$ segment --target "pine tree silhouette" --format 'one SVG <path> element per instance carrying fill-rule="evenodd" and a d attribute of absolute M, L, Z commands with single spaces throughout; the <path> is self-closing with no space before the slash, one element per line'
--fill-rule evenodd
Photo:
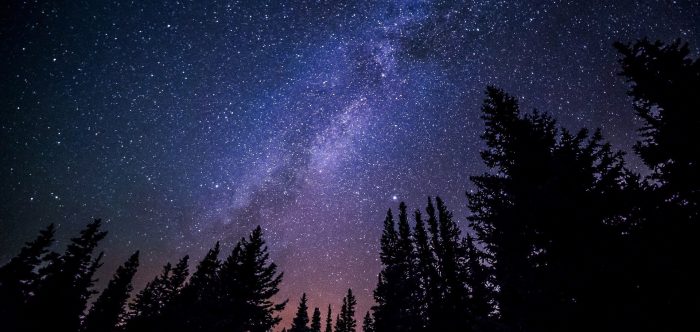
<path fill-rule="evenodd" d="M 41 231 L 35 240 L 26 243 L 18 255 L 14 257 L 6 264 L 0 268 L 0 320 L 7 331 L 15 331 L 19 329 L 21 324 L 19 320 L 20 316 L 25 309 L 26 305 L 33 293 L 35 293 L 42 275 L 37 272 L 41 264 L 47 259 L 48 249 L 54 241 L 55 226 L 51 223 L 47 228 Z"/>
<path fill-rule="evenodd" d="M 269 331 L 280 322 L 281 318 L 276 315 L 285 308 L 286 301 L 277 304 L 272 302 L 271 298 L 278 293 L 283 274 L 277 272 L 277 267 L 274 263 L 270 263 L 268 249 L 262 237 L 262 229 L 258 226 L 247 238 L 241 239 L 223 265 L 219 274 L 219 286 L 217 294 L 220 301 L 216 310 L 224 313 L 224 317 L 219 317 L 220 324 L 219 328 L 257 332 Z"/>
<path fill-rule="evenodd" d="M 80 327 L 80 323 L 87 301 L 95 292 L 92 288 L 95 281 L 92 277 L 101 264 L 102 253 L 96 257 L 92 255 L 99 242 L 106 236 L 106 232 L 100 231 L 101 220 L 97 219 L 90 223 L 80 232 L 80 236 L 72 239 L 63 255 L 53 255 L 49 259 L 48 265 L 40 271 L 44 276 L 37 288 L 36 295 L 29 300 L 28 309 L 24 318 L 24 326 L 27 330 L 42 331 L 50 330 L 65 331 L 77 331 Z M 41 313 L 42 319 L 37 319 L 33 317 L 37 313 Z"/>
<path fill-rule="evenodd" d="M 309 321 L 307 301 L 307 298 L 304 292 L 301 298 L 295 318 L 293 319 L 292 326 L 288 332 L 307 332 L 310 330 L 308 326 Z"/>
<path fill-rule="evenodd" d="M 502 91 L 489 86 L 483 108 L 486 130 L 483 137 L 488 147 L 482 153 L 482 160 L 495 172 L 471 178 L 478 190 L 468 194 L 472 225 L 485 245 L 494 269 L 495 280 L 499 287 L 498 306 L 501 321 L 508 329 L 537 330 L 575 330 L 608 324 L 607 317 L 622 298 L 622 288 L 607 286 L 618 284 L 620 276 L 616 273 L 611 274 L 622 253 L 617 246 L 627 240 L 615 223 L 626 207 L 609 205 L 626 189 L 618 185 L 630 181 L 631 177 L 625 170 L 620 153 L 613 153 L 598 131 L 591 135 L 584 129 L 574 135 L 563 129 L 557 129 L 555 121 L 545 114 L 536 113 L 521 115 L 516 100 Z"/>
<path fill-rule="evenodd" d="M 185 255 L 174 268 L 168 262 L 163 268 L 162 272 L 146 285 L 136 296 L 134 302 L 130 303 L 130 311 L 126 326 L 126 330 L 131 331 L 152 331 L 158 326 L 164 326 L 163 317 L 164 309 L 170 305 L 183 286 L 189 274 L 188 269 L 188 264 L 189 256 Z"/>
<path fill-rule="evenodd" d="M 425 228 L 425 223 L 422 218 L 421 210 L 416 210 L 414 214 L 415 224 L 413 232 L 415 251 L 415 256 L 416 274 L 421 284 L 416 293 L 414 301 L 419 305 L 419 310 L 423 326 L 425 331 L 432 331 L 432 323 L 430 318 L 436 313 L 434 311 L 440 298 L 436 284 L 439 278 L 436 268 L 436 259 L 431 245 L 429 236 Z"/>
<path fill-rule="evenodd" d="M 333 332 L 332 323 L 332 313 L 331 306 L 329 303 L 328 308 L 326 320 L 326 324 L 324 332 Z"/>
<path fill-rule="evenodd" d="M 621 54 L 622 75 L 632 84 L 628 94 L 633 97 L 636 114 L 645 122 L 640 130 L 641 138 L 635 146 L 635 151 L 652 171 L 645 184 L 643 193 L 633 198 L 638 203 L 639 213 L 634 216 L 639 218 L 637 233 L 639 248 L 631 251 L 631 257 L 637 257 L 636 284 L 640 312 L 631 315 L 639 317 L 639 325 L 644 328 L 660 330 L 681 330 L 694 323 L 693 319 L 700 311 L 700 304 L 694 299 L 700 296 L 700 285 L 697 281 L 700 276 L 689 262 L 696 260 L 697 249 L 695 236 L 700 230 L 700 146 L 696 143 L 700 137 L 700 95 L 700 60 L 691 58 L 688 44 L 677 40 L 669 44 L 644 39 L 630 45 L 616 42 L 615 46 Z"/>
<path fill-rule="evenodd" d="M 652 177 L 659 182 L 666 193 L 665 198 L 689 209 L 690 217 L 697 223 L 700 195 L 700 166 L 697 161 L 700 154 L 700 145 L 687 143 L 700 141 L 700 134 L 697 129 L 700 128 L 700 97 L 697 92 L 700 88 L 700 60 L 689 58 L 690 50 L 688 44 L 677 40 L 669 45 L 658 41 L 653 43 L 644 38 L 631 46 L 616 42 L 615 47 L 624 56 L 619 60 L 622 67 L 621 75 L 625 76 L 632 85 L 628 94 L 634 98 L 635 111 L 644 122 L 644 126 L 639 130 L 643 139 L 636 144 L 635 150 L 648 166 L 653 170 Z"/>
<path fill-rule="evenodd" d="M 369 311 L 368 311 L 364 317 L 363 321 L 362 330 L 364 332 L 374 332 L 374 323 Z"/>
<path fill-rule="evenodd" d="M 486 330 L 490 322 L 490 318 L 494 310 L 495 293 L 492 286 L 493 284 L 489 267 L 485 264 L 486 256 L 476 247 L 474 238 L 468 234 L 466 238 L 463 238 L 463 248 L 465 248 L 467 277 L 466 284 L 469 288 L 469 298 L 467 302 L 472 329 L 476 331 Z"/>
<path fill-rule="evenodd" d="M 375 314 L 377 331 L 415 331 L 423 325 L 421 321 L 422 315 L 418 296 L 420 287 L 417 270 L 406 205 L 402 202 L 399 207 L 398 233 L 396 227 L 391 210 L 387 212 L 384 224 L 384 229 L 381 241 L 381 260 L 383 268 L 379 276 L 379 281 L 374 294 L 377 305 L 373 307 Z"/>
<path fill-rule="evenodd" d="M 341 308 L 341 312 L 338 316 L 336 320 L 335 332 L 356 332 L 357 323 L 355 317 L 355 307 L 357 303 L 351 289 L 348 289 L 347 295 L 343 298 L 343 302 Z"/>
<path fill-rule="evenodd" d="M 216 302 L 216 297 L 218 278 L 218 270 L 221 262 L 218 258 L 220 251 L 220 245 L 218 241 L 211 250 L 210 249 L 204 257 L 198 264 L 196 269 L 187 283 L 183 286 L 181 290 L 164 310 L 165 311 L 163 321 L 171 330 L 196 331 L 205 331 L 212 330 L 218 319 L 214 309 Z"/>
<path fill-rule="evenodd" d="M 438 253 L 443 251 L 439 235 L 439 227 L 435 209 L 432 198 L 429 196 L 426 208 L 427 222 L 430 238 L 431 252 L 429 256 L 426 252 L 421 258 L 421 266 L 425 269 L 424 273 L 432 276 L 424 279 L 424 287 L 426 294 L 426 315 L 425 319 L 426 325 L 429 331 L 438 330 L 440 326 L 441 315 L 443 314 L 442 307 L 442 301 L 444 289 L 444 283 L 439 270 L 439 260 Z"/>
<path fill-rule="evenodd" d="M 452 214 L 447 208 L 440 197 L 435 198 L 438 214 L 439 251 L 436 250 L 438 269 L 441 284 L 438 288 L 442 290 L 441 299 L 439 303 L 432 327 L 441 331 L 456 331 L 469 324 L 470 317 L 468 308 L 466 268 L 459 263 L 464 261 L 465 253 L 460 241 L 461 237 L 461 232 L 452 218 Z"/>
<path fill-rule="evenodd" d="M 321 332 L 321 313 L 318 307 L 315 307 L 312 316 L 310 328 L 312 332 Z"/>
<path fill-rule="evenodd" d="M 139 263 L 139 253 L 137 250 L 123 265 L 118 268 L 114 276 L 92 306 L 84 321 L 82 331 L 89 332 L 112 331 L 116 329 L 117 325 L 123 317 L 125 305 L 132 289 L 132 279 L 137 270 Z"/>

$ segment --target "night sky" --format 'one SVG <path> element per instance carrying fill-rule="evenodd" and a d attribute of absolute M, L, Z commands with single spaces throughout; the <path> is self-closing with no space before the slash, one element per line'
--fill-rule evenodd
<path fill-rule="evenodd" d="M 4 263 L 42 227 L 51 222 L 58 224 L 58 250 L 93 217 L 102 217 L 110 234 L 103 244 L 107 259 L 99 275 L 103 283 L 131 251 L 142 249 L 142 265 L 135 285 L 138 290 L 167 262 L 189 253 L 196 262 L 217 240 L 222 242 L 226 256 L 234 243 L 258 224 L 262 225 L 274 260 L 285 273 L 280 299 L 291 298 L 285 317 L 294 313 L 301 292 L 308 292 L 311 307 L 333 305 L 335 311 L 348 286 L 358 294 L 358 317 L 370 307 L 379 269 L 378 245 L 385 211 L 406 200 L 410 210 L 425 206 L 428 195 L 441 195 L 466 231 L 468 176 L 486 171 L 479 157 L 483 124 L 479 117 L 486 84 L 498 85 L 519 98 L 524 108 L 551 112 L 565 128 L 599 127 L 615 147 L 628 151 L 637 137 L 635 121 L 611 44 L 616 40 L 627 42 L 646 36 L 667 41 L 680 37 L 690 42 L 695 51 L 700 43 L 700 4 L 696 1 L 413 1 L 364 2 L 341 5 L 339 1 L 148 1 L 9 1 L 0 5 L 0 261 Z M 629 156 L 631 169 L 639 163 Z"/>

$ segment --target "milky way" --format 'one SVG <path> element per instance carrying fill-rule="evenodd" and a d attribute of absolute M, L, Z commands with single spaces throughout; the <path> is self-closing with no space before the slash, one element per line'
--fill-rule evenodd
<path fill-rule="evenodd" d="M 311 306 L 337 305 L 348 286 L 358 294 L 360 314 L 369 308 L 378 272 L 378 241 L 385 211 L 405 200 L 411 209 L 424 206 L 428 195 L 441 195 L 466 231 L 466 190 L 470 189 L 469 176 L 485 170 L 479 158 L 481 123 L 479 109 L 486 84 L 496 85 L 519 97 L 524 108 L 551 112 L 565 128 L 598 127 L 616 147 L 628 151 L 636 138 L 636 126 L 611 44 L 616 40 L 630 42 L 642 37 L 669 40 L 679 37 L 700 46 L 700 6 L 694 1 L 409 1 L 342 3 L 338 1 L 170 1 L 166 3 L 105 1 L 28 2 L 8 1 L 0 6 L 0 49 L 2 56 L 0 88 L 0 262 L 5 262 L 41 227 L 52 221 L 59 225 L 59 248 L 92 217 L 104 217 L 109 235 L 103 246 L 107 256 L 100 276 L 103 281 L 130 252 L 141 248 L 144 264 L 137 278 L 138 289 L 166 262 L 188 253 L 198 258 L 218 240 L 227 249 L 256 225 L 263 225 L 273 258 L 286 274 L 280 298 L 291 298 L 289 317 L 302 291 L 308 292 Z M 630 157 L 630 168 L 637 168 L 637 162 Z"/>

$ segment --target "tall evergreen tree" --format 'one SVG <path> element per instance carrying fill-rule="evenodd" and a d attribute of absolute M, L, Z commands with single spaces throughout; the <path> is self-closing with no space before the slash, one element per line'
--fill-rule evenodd
<path fill-rule="evenodd" d="M 188 264 L 189 256 L 185 255 L 174 268 L 168 262 L 163 268 L 162 272 L 146 285 L 136 296 L 134 302 L 130 303 L 130 312 L 126 327 L 128 331 L 151 331 L 157 328 L 157 326 L 164 326 L 163 317 L 164 309 L 170 305 L 183 286 L 189 274 L 188 269 Z"/>
<path fill-rule="evenodd" d="M 188 281 L 177 295 L 165 309 L 163 321 L 169 329 L 177 330 L 196 331 L 207 331 L 212 330 L 217 322 L 218 318 L 214 309 L 216 302 L 217 295 L 218 272 L 221 262 L 218 257 L 220 252 L 220 245 L 217 241 L 215 246 L 207 252 L 203 259 L 199 262 L 195 271 Z"/>
<path fill-rule="evenodd" d="M 452 218 L 452 214 L 439 196 L 435 198 L 438 214 L 439 250 L 436 250 L 437 263 L 440 284 L 438 288 L 442 291 L 441 299 L 438 303 L 432 325 L 433 328 L 442 331 L 456 331 L 469 324 L 470 317 L 468 309 L 466 269 L 460 262 L 464 261 L 465 253 L 460 241 L 461 237 L 461 232 Z"/>
<path fill-rule="evenodd" d="M 64 331 L 77 331 L 80 327 L 80 323 L 87 301 L 95 292 L 92 288 L 95 281 L 92 277 L 101 264 L 102 253 L 93 258 L 93 253 L 100 241 L 106 236 L 106 232 L 100 231 L 101 223 L 99 218 L 90 223 L 80 232 L 80 236 L 72 239 L 63 255 L 54 255 L 50 260 L 47 266 L 41 272 L 44 276 L 37 288 L 36 295 L 29 300 L 27 316 L 24 317 L 25 329 L 39 331 L 53 330 Z M 34 315 L 41 312 L 42 318 L 37 320 Z"/>
<path fill-rule="evenodd" d="M 315 307 L 313 313 L 310 327 L 312 332 L 321 332 L 321 313 L 318 307 Z"/>
<path fill-rule="evenodd" d="M 463 239 L 463 246 L 465 250 L 467 278 L 466 283 L 469 289 L 469 299 L 467 302 L 472 329 L 476 331 L 484 330 L 494 309 L 494 294 L 491 277 L 491 272 L 488 267 L 484 262 L 486 258 L 484 254 L 475 246 L 475 239 L 470 235 Z"/>
<path fill-rule="evenodd" d="M 347 295 L 343 298 L 343 302 L 341 308 L 341 312 L 338 316 L 336 320 L 335 332 L 356 332 L 357 322 L 355 316 L 356 299 L 353 294 L 351 289 L 348 289 Z"/>
<path fill-rule="evenodd" d="M 436 268 L 436 263 L 429 236 L 425 228 L 425 223 L 422 218 L 421 210 L 416 210 L 414 214 L 415 222 L 413 233 L 415 256 L 415 262 L 416 267 L 415 272 L 420 284 L 415 295 L 415 300 L 419 305 L 419 316 L 421 317 L 422 323 L 426 331 L 432 331 L 431 313 L 433 314 L 440 297 L 437 293 L 437 288 L 436 284 L 439 278 Z"/>
<path fill-rule="evenodd" d="M 399 212 L 398 234 L 391 210 L 387 212 L 384 224 L 384 229 L 381 241 L 381 261 L 384 269 L 380 272 L 378 286 L 374 293 L 375 300 L 377 304 L 374 308 L 377 330 L 381 332 L 386 331 L 413 331 L 422 326 L 420 305 L 417 301 L 420 285 L 415 268 L 414 251 L 405 203 L 401 202 Z"/>
<path fill-rule="evenodd" d="M 329 303 L 328 308 L 326 320 L 326 324 L 324 332 L 333 332 L 332 323 L 332 313 L 331 306 Z"/>
<path fill-rule="evenodd" d="M 161 300 L 162 303 L 165 304 L 173 299 L 184 286 L 187 279 L 189 275 L 188 265 L 189 259 L 189 255 L 184 255 L 178 262 L 172 270 L 168 277 L 163 279 L 165 281 L 163 288 L 164 296 Z"/>
<path fill-rule="evenodd" d="M 307 298 L 304 292 L 301 298 L 295 318 L 293 319 L 292 326 L 288 332 L 307 332 L 310 330 L 308 325 L 309 321 L 307 301 Z"/>
<path fill-rule="evenodd" d="M 440 240 L 440 236 L 438 220 L 432 198 L 428 197 L 426 212 L 427 218 L 426 223 L 428 227 L 430 238 L 430 245 L 431 251 L 430 255 L 424 253 L 421 257 L 422 260 L 421 265 L 428 270 L 424 272 L 433 276 L 424 280 L 424 287 L 426 294 L 426 326 L 431 330 L 435 330 L 439 329 L 440 317 L 443 313 L 442 306 L 442 301 L 444 289 L 444 285 L 442 277 L 439 270 L 440 263 L 438 253 L 442 251 L 442 245 Z"/>
<path fill-rule="evenodd" d="M 51 223 L 47 228 L 41 231 L 35 240 L 26 243 L 18 255 L 14 257 L 6 264 L 0 268 L 0 320 L 7 331 L 14 331 L 20 328 L 19 317 L 39 283 L 41 276 L 38 272 L 41 264 L 46 260 L 49 248 L 54 240 L 55 227 Z"/>
<path fill-rule="evenodd" d="M 369 311 L 368 311 L 364 317 L 363 321 L 362 330 L 364 332 L 374 332 L 374 323 Z"/>
<path fill-rule="evenodd" d="M 502 323 L 512 330 L 573 330 L 598 325 L 612 308 L 608 303 L 614 303 L 613 298 L 621 298 L 614 288 L 605 286 L 617 282 L 612 274 L 603 279 L 604 271 L 612 271 L 620 253 L 615 247 L 624 240 L 620 231 L 612 225 L 625 207 L 612 207 L 607 200 L 614 200 L 623 189 L 621 185 L 630 179 L 622 164 L 621 154 L 612 152 L 609 144 L 602 143 L 599 131 L 590 136 L 584 129 L 574 135 L 565 130 L 558 130 L 554 121 L 547 115 L 536 113 L 520 115 L 516 99 L 495 88 L 488 88 L 483 110 L 486 130 L 483 136 L 488 147 L 482 152 L 483 161 L 495 172 L 471 178 L 478 190 L 468 194 L 472 225 L 489 252 L 498 288 L 498 308 Z M 606 305 L 596 304 L 604 293 L 609 293 Z"/>
<path fill-rule="evenodd" d="M 259 225 L 247 238 L 241 239 L 223 265 L 219 274 L 219 298 L 225 298 L 224 303 L 220 302 L 218 310 L 232 316 L 222 316 L 224 323 L 222 328 L 255 332 L 262 332 L 270 330 L 279 323 L 281 318 L 276 314 L 284 309 L 286 302 L 274 303 L 271 298 L 278 293 L 283 274 L 277 272 L 276 264 L 269 262 L 269 256 L 268 249 L 262 236 L 262 230 Z"/>
<path fill-rule="evenodd" d="M 137 270 L 139 263 L 139 253 L 137 250 L 123 265 L 118 268 L 114 276 L 109 282 L 107 286 L 94 303 L 85 319 L 82 330 L 86 332 L 94 332 L 111 331 L 115 330 L 118 324 L 123 317 L 125 304 L 132 290 L 132 279 Z"/>
<path fill-rule="evenodd" d="M 632 45 L 616 43 L 616 47 L 621 54 L 622 75 L 632 84 L 628 94 L 634 98 L 635 112 L 645 122 L 640 131 L 642 138 L 635 146 L 635 150 L 647 165 L 653 170 L 652 177 L 659 182 L 666 195 L 666 199 L 686 208 L 691 212 L 687 217 L 697 223 L 700 205 L 700 165 L 697 161 L 700 154 L 700 145 L 687 143 L 700 141 L 700 96 L 697 92 L 700 88 L 700 60 L 691 58 L 688 44 L 677 40 L 669 45 L 658 41 L 653 43 L 645 38 Z"/>
<path fill-rule="evenodd" d="M 622 75 L 632 84 L 628 93 L 634 100 L 635 112 L 645 123 L 640 130 L 641 138 L 635 146 L 635 151 L 652 171 L 648 179 L 643 196 L 634 198 L 639 206 L 638 249 L 632 253 L 640 252 L 635 275 L 642 276 L 637 279 L 638 303 L 642 303 L 641 311 L 633 315 L 640 317 L 640 326 L 647 329 L 683 330 L 700 311 L 700 303 L 694 299 L 700 296 L 700 285 L 697 281 L 700 276 L 690 262 L 696 260 L 698 253 L 695 236 L 700 230 L 700 145 L 693 143 L 700 139 L 700 69 L 700 60 L 691 58 L 688 44 L 677 40 L 669 44 L 644 39 L 630 45 L 616 43 L 616 47 L 621 54 Z"/>

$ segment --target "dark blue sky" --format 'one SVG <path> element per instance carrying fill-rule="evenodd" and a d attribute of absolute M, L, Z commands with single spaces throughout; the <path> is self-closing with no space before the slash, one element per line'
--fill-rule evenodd
<path fill-rule="evenodd" d="M 611 44 L 646 37 L 668 41 L 680 37 L 690 42 L 695 51 L 700 43 L 700 5 L 694 1 L 427 1 L 352 2 L 328 1 L 180 1 L 8 1 L 0 6 L 0 186 L 0 263 L 8 259 L 44 225 L 55 221 L 61 240 L 73 235 L 92 217 L 104 218 L 110 234 L 104 245 L 107 260 L 101 275 L 104 280 L 134 249 L 142 249 L 143 268 L 137 276 L 139 288 L 164 263 L 189 252 L 197 259 L 219 239 L 228 251 L 232 243 L 259 223 L 264 227 L 273 258 L 286 273 L 281 297 L 292 298 L 290 313 L 302 291 L 308 292 L 311 306 L 337 305 L 349 286 L 358 293 L 360 313 L 369 308 L 379 266 L 377 248 L 384 212 L 404 199 L 411 209 L 424 206 L 428 195 L 442 195 L 466 230 L 466 192 L 470 187 L 468 176 L 485 171 L 478 154 L 481 145 L 480 105 L 486 84 L 499 86 L 519 97 L 524 108 L 551 112 L 565 128 L 598 127 L 616 147 L 627 151 L 636 139 L 634 118 Z"/>

